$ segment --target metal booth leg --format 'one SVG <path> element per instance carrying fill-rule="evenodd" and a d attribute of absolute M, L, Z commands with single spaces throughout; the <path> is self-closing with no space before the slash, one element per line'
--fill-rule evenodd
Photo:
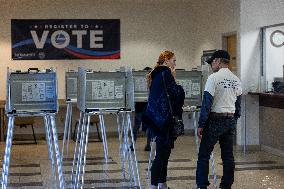
<path fill-rule="evenodd" d="M 124 113 L 121 114 L 121 112 L 117 112 L 116 114 L 117 118 L 118 137 L 119 141 L 119 153 L 122 164 L 122 175 L 124 179 L 125 177 L 125 166 L 124 168 L 125 162 L 125 146 L 124 137 L 123 137 L 124 135 L 125 115 Z M 121 116 L 122 122 L 120 122 L 121 120 L 120 121 L 120 116 Z"/>
<path fill-rule="evenodd" d="M 10 116 L 9 114 L 8 126 L 7 131 L 6 144 L 4 158 L 3 166 L 2 171 L 2 189 L 6 189 L 7 187 L 9 171 L 10 158 L 12 145 L 13 132 L 14 122 L 14 116 Z"/>
<path fill-rule="evenodd" d="M 103 129 L 105 140 L 106 150 L 107 156 L 107 158 L 109 153 L 108 152 L 108 146 L 106 133 L 106 129 L 104 120 L 104 116 L 102 116 L 103 125 Z"/>
<path fill-rule="evenodd" d="M 79 138 L 80 135 L 79 135 L 81 132 L 81 128 L 82 128 L 81 126 L 83 114 L 84 113 L 80 112 L 80 116 L 78 125 L 77 126 L 77 133 L 75 146 L 74 151 L 74 156 L 72 166 L 71 180 L 71 184 L 72 188 L 75 187 L 74 172 L 76 160 L 77 152 L 77 150 Z M 78 152 L 79 154 L 79 150 L 78 148 Z M 75 133 L 75 130 L 74 131 Z M 78 162 L 78 159 L 77 160 Z"/>
<path fill-rule="evenodd" d="M 104 118 L 102 113 L 99 113 L 99 116 L 101 131 L 103 143 L 104 151 L 105 162 L 108 162 L 108 149 L 105 135 L 105 131 L 104 127 L 105 129 L 104 122 Z"/>
<path fill-rule="evenodd" d="M 127 124 L 130 130 L 131 137 L 133 146 L 134 151 L 133 149 L 134 155 L 134 160 L 136 165 L 136 169 L 138 182 L 139 188 L 141 189 L 140 175 L 139 170 L 137 158 L 135 146 L 135 143 L 133 133 L 131 122 L 131 115 L 130 117 L 131 112 L 128 112 L 127 114 L 127 118 L 128 124 Z"/>
<path fill-rule="evenodd" d="M 127 143 L 126 145 L 126 141 L 125 134 L 126 136 L 125 127 L 126 129 L 125 122 L 125 113 L 123 112 L 121 112 L 122 116 L 121 129 L 121 137 L 123 141 L 122 144 L 122 149 L 121 153 L 122 153 L 121 159 L 122 163 L 122 175 L 124 179 L 125 177 L 125 166 L 126 152 L 128 148 Z"/>
<path fill-rule="evenodd" d="M 83 117 L 82 130 L 81 132 L 80 143 L 77 159 L 76 175 L 75 180 L 74 189 L 78 189 L 79 187 L 79 182 L 81 171 L 82 160 L 83 150 L 85 139 L 86 133 L 85 135 L 86 129 L 86 114 L 84 113 L 82 113 Z"/>
<path fill-rule="evenodd" d="M 54 145 L 55 152 L 57 163 L 58 175 L 59 179 L 59 183 L 60 189 L 64 189 L 64 180 L 62 168 L 62 160 L 60 156 L 60 153 L 58 143 L 57 130 L 56 132 L 55 116 L 53 115 L 48 116 L 50 117 L 51 129 L 52 129 Z"/>
<path fill-rule="evenodd" d="M 87 130 L 85 142 L 84 156 L 84 160 L 82 169 L 83 173 L 82 174 L 82 178 L 81 189 L 83 189 L 84 181 L 85 172 L 86 160 L 87 149 L 88 143 L 89 132 L 90 122 L 90 115 L 87 115 Z"/>
<path fill-rule="evenodd" d="M 72 107 L 73 109 L 72 104 L 71 102 L 70 105 L 69 113 L 68 126 L 68 133 L 67 140 L 67 144 L 66 148 L 67 158 L 69 157 L 69 144 L 72 132 L 72 110 L 73 112 Z"/>
<path fill-rule="evenodd" d="M 123 140 L 123 147 L 122 164 L 122 168 L 123 172 L 122 173 L 125 179 L 125 170 L 124 165 L 125 167 L 125 160 L 127 163 L 129 176 L 129 180 L 130 186 L 133 186 L 133 182 L 134 180 L 134 185 L 137 186 L 137 179 L 140 184 L 140 179 L 139 174 L 138 165 L 136 157 L 136 153 L 135 146 L 133 146 L 134 148 L 134 159 L 133 161 L 132 153 L 130 147 L 130 138 L 131 136 L 132 144 L 134 144 L 134 140 L 132 128 L 131 123 L 131 114 L 124 111 L 120 113 L 122 113 L 122 120 Z M 136 170 L 138 170 L 137 175 L 137 177 L 136 178 L 134 167 L 134 162 L 136 162 Z M 130 135 L 129 133 L 130 131 Z"/>
<path fill-rule="evenodd" d="M 56 182 L 56 173 L 54 157 L 53 150 L 53 146 L 51 133 L 50 128 L 50 121 L 49 116 L 45 115 L 47 116 L 44 116 L 44 121 L 46 136 L 46 140 L 48 148 L 49 159 L 50 159 L 52 167 L 51 178 L 54 177 L 54 178 Z M 56 184 L 55 185 L 56 187 Z"/>
<path fill-rule="evenodd" d="M 133 185 L 133 180 L 134 182 L 134 186 L 138 185 L 137 184 L 136 178 L 134 170 L 133 160 L 132 156 L 132 152 L 130 148 L 129 134 L 128 134 L 130 130 L 129 128 L 129 124 L 128 115 L 126 121 L 127 119 L 125 130 L 125 136 L 127 152 L 128 167 L 129 177 L 130 184 L 131 188 Z M 132 144 L 133 149 L 136 147 Z M 131 124 L 131 119 L 130 122 Z M 126 114 L 127 116 L 127 113 Z M 131 125 L 130 126 L 131 128 Z"/>
<path fill-rule="evenodd" d="M 130 187 L 134 186 L 133 185 L 133 179 L 135 178 L 133 164 L 132 159 L 132 155 L 130 147 L 130 144 L 128 136 L 129 126 L 128 128 L 128 123 L 126 123 L 126 127 L 124 124 L 124 151 L 125 157 L 124 155 L 126 162 L 127 160 L 127 165 L 128 169 L 129 179 Z"/>
<path fill-rule="evenodd" d="M 69 121 L 69 117 L 71 117 L 70 112 L 71 114 L 70 110 L 70 106 L 72 109 L 72 104 L 69 102 L 67 102 L 66 114 L 65 119 L 65 123 L 64 132 L 62 146 L 62 150 L 61 157 L 62 155 L 62 160 L 63 162 L 64 152 L 65 145 L 67 134 L 69 137 L 69 130 L 70 132 L 69 126 L 70 128 Z M 67 150 L 68 152 L 68 147 Z"/>
<path fill-rule="evenodd" d="M 120 116 L 119 112 L 116 113 L 117 121 L 117 125 L 118 133 L 119 145 L 119 149 L 120 159 L 122 156 L 122 152 L 121 137 L 121 131 L 120 120 Z"/>

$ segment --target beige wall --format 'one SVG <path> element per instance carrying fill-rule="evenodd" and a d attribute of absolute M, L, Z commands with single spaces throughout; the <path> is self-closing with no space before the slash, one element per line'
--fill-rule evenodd
<path fill-rule="evenodd" d="M 189 70 L 200 65 L 200 59 L 203 50 L 213 49 L 222 47 L 222 42 L 221 38 L 222 34 L 238 30 L 239 20 L 239 0 L 217 0 L 213 1 L 201 0 L 0 0 L 0 76 L 1 74 L 0 86 L 2 89 L 0 93 L 0 99 L 5 99 L 6 93 L 6 68 L 19 69 L 26 70 L 30 67 L 35 67 L 44 68 L 53 67 L 57 68 L 59 85 L 59 98 L 63 99 L 65 95 L 64 85 L 65 87 L 64 74 L 68 69 L 75 69 L 79 66 L 90 68 L 97 70 L 113 70 L 124 65 L 130 65 L 136 69 L 141 69 L 147 66 L 153 66 L 159 54 L 162 50 L 169 49 L 176 52 L 177 60 L 177 68 L 184 68 Z M 91 19 L 121 19 L 121 52 L 122 58 L 119 60 L 72 60 L 11 61 L 11 30 L 10 19 L 48 19 L 50 18 L 55 19 L 77 19 L 82 18 Z"/>

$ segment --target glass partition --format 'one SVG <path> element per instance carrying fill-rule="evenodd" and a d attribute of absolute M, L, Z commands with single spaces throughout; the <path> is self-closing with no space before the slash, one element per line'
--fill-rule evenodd
<path fill-rule="evenodd" d="M 263 90 L 261 91 L 274 91 L 273 86 L 273 82 L 283 82 L 284 52 L 284 24 L 278 24 L 278 25 L 266 27 L 263 28 L 263 60 L 262 75 L 263 77 L 262 82 L 262 86 Z"/>

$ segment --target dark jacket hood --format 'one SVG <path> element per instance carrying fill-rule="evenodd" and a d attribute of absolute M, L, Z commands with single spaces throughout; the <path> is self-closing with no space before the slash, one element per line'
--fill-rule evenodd
<path fill-rule="evenodd" d="M 167 70 L 171 72 L 170 68 L 166 66 L 159 66 L 155 68 L 151 73 L 151 77 L 152 79 L 160 73 Z"/>

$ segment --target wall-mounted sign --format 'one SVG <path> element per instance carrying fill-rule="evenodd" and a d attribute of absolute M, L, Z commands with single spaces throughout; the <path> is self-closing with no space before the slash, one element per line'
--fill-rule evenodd
<path fill-rule="evenodd" d="M 23 19 L 11 19 L 12 45 L 12 60 L 47 60 L 70 59 L 120 59 L 120 19 L 35 19 L 31 20 Z"/>

